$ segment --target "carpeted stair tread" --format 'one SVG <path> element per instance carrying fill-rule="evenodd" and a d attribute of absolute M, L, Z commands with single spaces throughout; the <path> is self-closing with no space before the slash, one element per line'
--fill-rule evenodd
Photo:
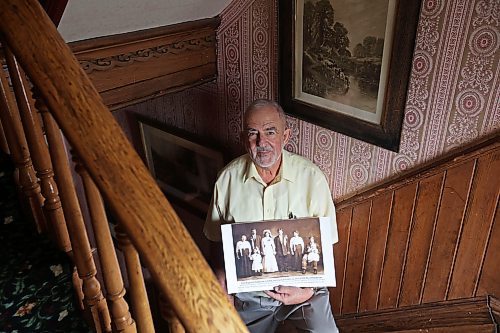
<path fill-rule="evenodd" d="M 28 332 L 91 332 L 77 306 L 72 283 L 72 266 L 66 254 L 58 250 L 43 236 L 36 233 L 31 223 L 25 219 L 19 206 L 16 187 L 12 177 L 13 167 L 7 156 L 3 155 L 0 159 L 0 332 L 11 332 L 15 333 Z"/>

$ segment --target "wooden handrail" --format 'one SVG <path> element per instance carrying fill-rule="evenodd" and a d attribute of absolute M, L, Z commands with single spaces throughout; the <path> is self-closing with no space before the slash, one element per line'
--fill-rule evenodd
<path fill-rule="evenodd" d="M 226 296 L 198 248 L 149 173 L 86 75 L 36 0 L 2 0 L 0 4 L 0 32 L 47 103 L 60 127 L 114 211 L 147 265 L 160 289 L 168 298 L 174 310 L 189 332 L 248 332 L 246 328 Z"/>

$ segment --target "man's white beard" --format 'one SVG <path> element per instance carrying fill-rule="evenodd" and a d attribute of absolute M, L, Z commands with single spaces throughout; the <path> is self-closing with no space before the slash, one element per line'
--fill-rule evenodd
<path fill-rule="evenodd" d="M 279 158 L 283 150 L 284 146 L 283 144 L 278 154 L 272 150 L 270 151 L 272 151 L 274 155 L 272 156 L 271 160 L 267 162 L 261 161 L 259 157 L 258 156 L 258 148 L 260 147 L 256 147 L 255 153 L 254 155 L 252 151 L 252 159 L 254 163 L 258 166 L 262 168 L 268 168 L 274 165 Z M 268 150 L 263 150 L 266 151 Z"/>

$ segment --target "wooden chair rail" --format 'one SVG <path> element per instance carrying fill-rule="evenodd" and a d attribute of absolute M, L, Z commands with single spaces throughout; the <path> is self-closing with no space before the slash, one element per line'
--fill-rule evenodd
<path fill-rule="evenodd" d="M 139 157 L 102 101 L 98 93 L 36 0 L 5 0 L 0 2 L 0 33 L 40 93 L 48 108 L 91 176 L 143 258 L 161 292 L 165 294 L 187 331 L 194 332 L 248 332 L 216 280 L 211 270 L 185 228 L 152 178 Z"/>
<path fill-rule="evenodd" d="M 343 333 L 357 333 L 361 332 L 368 333 L 401 332 L 447 332 L 451 333 L 462 332 L 497 332 L 500 307 L 499 301 L 492 297 L 478 297 L 431 303 L 397 309 L 385 310 L 341 316 L 336 319 L 339 327 Z"/>
<path fill-rule="evenodd" d="M 444 155 L 432 160 L 426 162 L 420 165 L 415 168 L 401 174 L 396 175 L 355 193 L 353 193 L 347 197 L 341 199 L 336 202 L 336 209 L 340 210 L 344 208 L 379 195 L 383 192 L 387 192 L 392 191 L 404 186 L 409 183 L 426 176 L 437 173 L 447 168 L 451 165 L 463 161 L 472 159 L 485 152 L 494 149 L 500 145 L 500 131 L 497 131 L 469 144 L 464 147 L 457 148 Z"/>

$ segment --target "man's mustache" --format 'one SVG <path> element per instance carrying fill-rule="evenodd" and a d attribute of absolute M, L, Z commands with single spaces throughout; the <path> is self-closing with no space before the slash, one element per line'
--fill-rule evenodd
<path fill-rule="evenodd" d="M 267 146 L 267 147 L 258 146 L 257 148 L 256 146 L 256 152 L 269 152 L 273 150 L 272 147 Z"/>

